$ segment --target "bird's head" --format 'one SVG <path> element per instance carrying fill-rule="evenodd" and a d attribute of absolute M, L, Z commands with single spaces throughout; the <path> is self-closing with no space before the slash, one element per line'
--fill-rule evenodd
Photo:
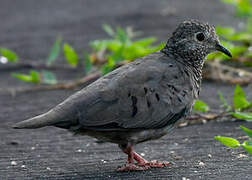
<path fill-rule="evenodd" d="M 162 51 L 168 53 L 181 57 L 182 60 L 188 61 L 188 63 L 194 64 L 194 62 L 189 62 L 192 61 L 203 61 L 204 58 L 210 53 L 217 51 L 219 51 L 225 54 L 230 57 L 232 57 L 230 52 L 225 48 L 221 45 L 217 35 L 214 27 L 206 23 L 203 23 L 196 20 L 191 20 L 189 21 L 185 21 L 180 24 L 173 33 L 171 37 L 169 38 L 165 47 Z"/>

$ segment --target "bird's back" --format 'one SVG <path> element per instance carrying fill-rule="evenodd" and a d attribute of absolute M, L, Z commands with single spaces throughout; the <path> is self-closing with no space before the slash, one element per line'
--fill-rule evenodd
<path fill-rule="evenodd" d="M 194 90 L 191 78 L 191 70 L 186 68 L 179 62 L 173 58 L 166 55 L 161 52 L 157 52 L 148 56 L 144 57 L 115 70 L 86 87 L 68 98 L 63 102 L 50 111 L 53 116 L 47 116 L 52 119 L 51 122 L 44 125 L 51 125 L 76 131 L 92 130 L 99 131 L 126 131 L 130 129 L 156 129 L 171 125 L 186 115 L 191 109 L 194 96 Z M 42 127 L 43 125 L 37 127 Z"/>

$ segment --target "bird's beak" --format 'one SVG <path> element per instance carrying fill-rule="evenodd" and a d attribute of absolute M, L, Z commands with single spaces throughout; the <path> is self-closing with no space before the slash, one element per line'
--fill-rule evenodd
<path fill-rule="evenodd" d="M 216 45 L 216 50 L 221 52 L 225 54 L 230 57 L 232 57 L 232 56 L 229 50 L 228 50 L 220 44 L 218 42 Z"/>

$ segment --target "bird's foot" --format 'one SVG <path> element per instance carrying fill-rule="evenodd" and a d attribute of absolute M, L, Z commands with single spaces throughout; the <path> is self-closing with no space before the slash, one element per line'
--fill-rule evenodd
<path fill-rule="evenodd" d="M 134 159 L 136 160 L 138 164 L 137 165 L 141 167 L 145 167 L 156 168 L 168 167 L 167 166 L 171 164 L 168 162 L 160 162 L 156 160 L 150 161 L 145 160 L 145 159 L 135 152 L 133 152 Z"/>
<path fill-rule="evenodd" d="M 160 162 L 156 160 L 151 161 L 139 162 L 137 165 L 141 167 L 145 167 L 156 168 L 160 168 L 169 166 L 171 164 L 168 162 Z"/>
<path fill-rule="evenodd" d="M 129 164 L 124 165 L 126 166 L 120 167 L 116 170 L 120 172 L 131 171 L 142 171 L 146 170 L 150 168 L 150 166 L 139 166 L 132 163 L 127 163 Z"/>

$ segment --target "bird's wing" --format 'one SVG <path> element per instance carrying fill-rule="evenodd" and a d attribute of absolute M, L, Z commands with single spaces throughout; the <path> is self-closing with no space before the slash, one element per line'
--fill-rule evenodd
<path fill-rule="evenodd" d="M 69 118 L 75 116 L 75 126 L 78 128 L 100 130 L 114 130 L 137 129 L 142 129 L 159 128 L 171 124 L 173 124 L 187 113 L 191 105 L 191 98 L 188 78 L 186 78 L 178 67 L 177 62 L 160 53 L 155 53 L 142 59 L 137 60 L 110 73 L 71 97 L 61 106 L 61 110 L 69 111 L 68 109 L 72 109 Z M 57 126 L 64 126 L 63 122 L 57 124 Z"/>

